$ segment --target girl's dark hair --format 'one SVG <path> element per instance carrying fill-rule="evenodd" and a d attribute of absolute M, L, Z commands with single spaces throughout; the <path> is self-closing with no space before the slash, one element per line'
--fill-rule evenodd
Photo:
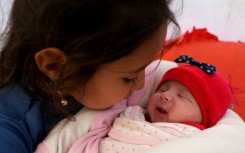
<path fill-rule="evenodd" d="M 58 80 L 60 83 L 75 77 L 79 77 L 82 87 L 90 79 L 100 65 L 117 60 L 129 54 L 145 40 L 149 38 L 163 23 L 173 22 L 177 25 L 174 15 L 169 8 L 170 0 L 15 0 L 13 5 L 6 32 L 5 44 L 2 48 L 0 56 L 0 86 L 4 86 L 10 83 L 18 83 L 27 91 L 33 90 L 46 101 L 53 101 L 53 95 L 57 95 L 54 89 L 54 83 L 38 69 L 33 56 L 39 51 L 48 47 L 55 47 L 65 52 L 70 58 L 63 68 L 73 65 L 77 66 L 76 72 L 70 76 L 62 77 Z"/>

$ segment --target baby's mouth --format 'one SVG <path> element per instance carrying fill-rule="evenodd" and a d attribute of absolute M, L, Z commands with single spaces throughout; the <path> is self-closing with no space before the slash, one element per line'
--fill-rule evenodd
<path fill-rule="evenodd" d="M 168 112 L 164 107 L 160 106 L 159 106 L 155 108 L 155 119 L 154 117 L 155 121 L 153 122 L 166 122 L 168 117 Z"/>
<path fill-rule="evenodd" d="M 162 114 L 167 114 L 168 112 L 162 107 L 157 107 L 157 111 L 161 113 Z"/>

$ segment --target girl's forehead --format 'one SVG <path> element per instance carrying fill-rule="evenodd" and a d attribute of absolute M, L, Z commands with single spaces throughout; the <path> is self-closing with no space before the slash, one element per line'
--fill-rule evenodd
<path fill-rule="evenodd" d="M 126 73 L 135 74 L 140 72 L 146 68 L 149 64 L 153 62 L 158 52 L 156 51 L 152 51 L 147 49 L 143 49 L 140 51 L 134 51 L 134 53 L 124 57 L 116 61 L 106 64 L 106 67 L 111 71 L 117 73 Z"/>
<path fill-rule="evenodd" d="M 162 25 L 156 32 L 152 34 L 152 36 L 135 49 L 132 53 L 116 61 L 112 62 L 106 65 L 109 65 L 111 70 L 117 72 L 127 72 L 136 73 L 139 71 L 144 70 L 144 68 L 152 62 L 158 56 L 161 51 L 164 44 L 167 29 L 165 25 Z"/>

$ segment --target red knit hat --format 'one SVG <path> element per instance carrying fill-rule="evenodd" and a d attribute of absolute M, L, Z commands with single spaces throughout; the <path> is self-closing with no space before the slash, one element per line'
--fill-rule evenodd
<path fill-rule="evenodd" d="M 206 73 L 202 70 L 196 66 L 188 65 L 184 65 L 186 66 L 182 66 L 175 68 L 171 69 L 166 72 L 156 90 L 158 90 L 163 83 L 169 80 L 177 81 L 181 83 L 187 87 L 191 92 L 198 103 L 202 113 L 202 124 L 207 128 L 215 125 L 218 120 L 222 117 L 229 107 L 231 103 L 234 99 L 232 91 L 228 82 L 221 75 L 216 72 L 210 75 Z"/>

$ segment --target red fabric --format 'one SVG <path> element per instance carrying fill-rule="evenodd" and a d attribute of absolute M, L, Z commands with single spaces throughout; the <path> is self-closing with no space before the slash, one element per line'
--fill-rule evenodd
<path fill-rule="evenodd" d="M 167 60 L 173 61 L 177 57 L 180 55 L 189 55 L 198 61 L 200 61 L 214 65 L 221 74 L 225 76 L 225 78 L 229 80 L 235 96 L 238 103 L 234 105 L 234 111 L 237 112 L 245 121 L 245 80 L 244 82 L 245 74 L 244 68 L 245 64 L 245 43 L 239 42 L 229 42 L 219 41 L 217 37 L 211 34 L 205 29 L 196 29 L 194 28 L 192 32 L 187 32 L 182 36 L 178 39 L 171 43 L 175 44 L 163 55 L 162 59 Z"/>
<path fill-rule="evenodd" d="M 231 103 L 234 99 L 233 94 L 228 82 L 220 75 L 216 72 L 211 75 L 206 74 L 203 70 L 195 66 L 187 65 L 175 68 L 171 69 L 165 73 L 157 89 L 158 90 L 163 83 L 169 80 L 177 81 L 181 83 L 187 87 L 191 92 L 196 100 L 201 110 L 202 114 L 202 123 L 206 128 L 211 127 L 215 125 L 218 120 L 222 117 L 229 107 Z"/>

